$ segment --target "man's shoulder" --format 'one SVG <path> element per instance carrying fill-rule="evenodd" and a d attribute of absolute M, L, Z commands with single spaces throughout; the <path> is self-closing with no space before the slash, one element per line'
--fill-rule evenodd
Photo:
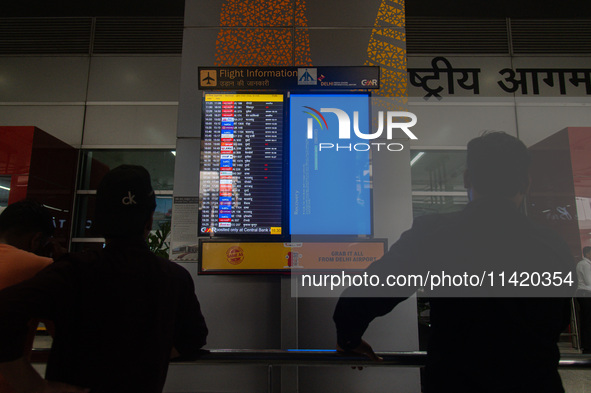
<path fill-rule="evenodd" d="M 44 257 L 7 245 L 2 244 L 0 247 L 0 288 L 10 286 L 31 278 L 36 274 L 48 266 L 54 261 L 50 258 Z"/>
<path fill-rule="evenodd" d="M 409 244 L 408 241 L 412 243 L 428 241 L 434 237 L 438 237 L 438 234 L 442 234 L 450 235 L 458 221 L 458 213 L 447 213 L 445 214 L 432 214 L 415 217 L 411 228 L 403 233 L 397 244 Z"/>
<path fill-rule="evenodd" d="M 146 267 L 150 265 L 159 267 L 159 269 L 177 275 L 182 275 L 189 274 L 185 268 L 166 258 L 157 255 L 146 248 L 138 248 L 131 247 L 127 248 L 119 248 L 116 256 L 112 255 L 109 250 L 89 251 L 67 254 L 60 258 L 57 262 L 63 262 L 83 268 L 92 268 L 92 266 L 101 266 L 107 261 L 114 259 L 118 262 L 133 262 L 132 266 L 138 265 Z"/>
<path fill-rule="evenodd" d="M 162 265 L 164 266 L 175 276 L 182 279 L 189 279 L 192 281 L 191 275 L 187 269 L 179 264 L 166 258 L 156 256 Z"/>
<path fill-rule="evenodd" d="M 428 214 L 416 217 L 414 220 L 423 223 L 427 223 L 434 224 L 448 222 L 452 221 L 457 220 L 461 213 L 461 210 L 456 212 L 448 213 L 444 213 Z"/>
<path fill-rule="evenodd" d="M 530 220 L 532 232 L 536 237 L 539 244 L 542 244 L 551 249 L 557 253 L 565 257 L 569 258 L 571 265 L 575 262 L 574 258 L 567 243 L 561 235 L 555 230 Z"/>
<path fill-rule="evenodd" d="M 44 265 L 48 265 L 52 263 L 52 259 L 47 257 L 40 256 L 35 254 L 12 246 L 5 244 L 0 244 L 0 255 L 3 255 L 3 260 L 10 262 L 16 261 L 20 264 L 24 263 L 27 264 Z"/>
<path fill-rule="evenodd" d="M 193 280 L 187 269 L 165 258 L 158 256 L 147 250 L 128 250 L 135 256 L 131 259 L 125 258 L 125 253 L 114 255 L 104 250 L 90 252 L 72 253 L 65 255 L 56 262 L 53 271 L 53 275 L 62 279 L 75 282 L 76 284 L 83 283 L 89 288 L 96 286 L 102 287 L 101 281 L 110 280 L 117 287 L 123 282 L 129 282 L 138 287 L 142 287 L 146 285 L 162 285 L 173 288 L 182 292 L 192 292 Z"/>
<path fill-rule="evenodd" d="M 62 264 L 68 264 L 77 266 L 81 266 L 85 265 L 90 264 L 100 259 L 99 252 L 93 251 L 84 251 L 82 252 L 73 252 L 67 253 L 59 257 L 54 263 L 56 266 Z"/>
<path fill-rule="evenodd" d="M 414 218 L 413 223 L 412 229 L 425 230 L 431 229 L 435 230 L 446 226 L 452 225 L 458 221 L 460 216 L 460 212 L 452 212 L 454 213 L 431 214 L 424 215 Z"/>
<path fill-rule="evenodd" d="M 545 237 L 550 240 L 562 241 L 562 238 L 556 230 L 531 219 L 527 218 L 531 226 L 531 229 L 540 236 Z"/>
<path fill-rule="evenodd" d="M 147 267 L 145 262 L 149 261 L 149 265 L 155 266 L 158 272 L 161 272 L 176 280 L 181 280 L 185 281 L 189 280 L 192 282 L 191 276 L 188 270 L 184 267 L 175 262 L 172 261 L 167 258 L 157 255 L 151 251 L 146 247 L 130 247 L 130 252 L 136 255 L 138 261 L 141 266 L 145 266 Z M 100 254 L 98 258 L 101 258 Z"/>
<path fill-rule="evenodd" d="M 156 269 L 151 270 L 151 274 L 156 274 L 160 279 L 170 283 L 178 290 L 182 293 L 186 294 L 188 293 L 193 294 L 195 286 L 194 283 L 193 278 L 188 270 L 184 267 L 166 258 L 150 253 L 154 259 Z"/>

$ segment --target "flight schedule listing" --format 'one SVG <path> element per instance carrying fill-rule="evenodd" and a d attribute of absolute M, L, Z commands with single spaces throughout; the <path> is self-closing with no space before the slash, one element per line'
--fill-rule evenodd
<path fill-rule="evenodd" d="M 200 196 L 200 234 L 257 234 L 280 235 L 282 228 L 283 145 L 282 137 L 283 119 L 283 94 L 226 94 L 205 94 L 203 117 Z"/>

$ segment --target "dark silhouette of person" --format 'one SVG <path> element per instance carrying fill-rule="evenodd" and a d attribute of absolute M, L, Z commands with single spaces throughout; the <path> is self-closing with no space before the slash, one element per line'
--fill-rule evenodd
<path fill-rule="evenodd" d="M 431 337 L 428 344 L 424 383 L 424 393 L 528 393 L 560 393 L 564 391 L 557 368 L 560 356 L 557 344 L 560 334 L 568 324 L 570 315 L 569 298 L 574 290 L 570 282 L 555 288 L 514 287 L 507 282 L 512 272 L 561 272 L 560 278 L 572 277 L 574 265 L 568 246 L 558 235 L 531 222 L 520 210 L 529 186 L 529 155 L 524 143 L 503 132 L 489 132 L 470 141 L 467 147 L 467 168 L 463 177 L 470 202 L 461 212 L 417 217 L 411 229 L 405 232 L 383 257 L 371 265 L 366 273 L 378 275 L 383 281 L 388 274 L 422 274 L 442 272 L 461 275 L 463 271 L 480 276 L 494 272 L 496 283 L 474 288 L 450 286 L 425 292 L 430 298 Z M 416 291 L 417 287 L 395 288 L 374 288 L 350 287 L 341 295 L 333 316 L 337 331 L 338 350 L 346 353 L 361 354 L 379 360 L 371 346 L 361 338 L 372 320 L 389 312 L 399 303 Z M 505 287 L 501 287 L 498 274 L 506 273 Z"/>
<path fill-rule="evenodd" d="M 42 255 L 46 251 L 51 251 L 47 246 L 53 246 L 50 240 L 54 232 L 51 214 L 44 206 L 35 201 L 29 200 L 22 200 L 11 204 L 0 213 L 0 290 L 12 286 L 32 277 L 54 261 L 50 258 Z M 35 320 L 30 322 L 30 328 L 24 348 L 23 356 L 29 356 L 39 321 Z M 15 392 L 0 374 L 0 393 Z M 43 321 L 47 326 L 49 321 Z"/>
<path fill-rule="evenodd" d="M 106 246 L 98 252 L 66 254 L 30 279 L 0 292 L 0 371 L 18 392 L 70 392 L 117 393 L 130 392 L 161 393 L 165 382 L 171 354 L 191 355 L 198 352 L 205 342 L 208 331 L 197 300 L 191 276 L 184 268 L 151 252 L 145 240 L 151 231 L 156 201 L 149 174 L 142 166 L 122 165 L 108 172 L 98 186 L 96 198 L 95 225 L 106 241 Z M 22 343 L 26 335 L 26 322 L 32 318 L 47 318 L 55 322 L 55 335 L 46 370 L 46 379 L 41 378 L 23 355 Z"/>

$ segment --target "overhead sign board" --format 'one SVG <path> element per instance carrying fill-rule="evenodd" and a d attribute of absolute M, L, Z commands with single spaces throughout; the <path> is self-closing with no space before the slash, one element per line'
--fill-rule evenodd
<path fill-rule="evenodd" d="M 299 90 L 372 89 L 380 89 L 380 68 L 376 66 L 343 66 L 341 67 L 199 67 L 199 90 L 206 90 Z"/>

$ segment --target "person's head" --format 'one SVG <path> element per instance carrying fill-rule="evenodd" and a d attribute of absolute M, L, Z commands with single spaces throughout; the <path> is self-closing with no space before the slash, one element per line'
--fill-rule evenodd
<path fill-rule="evenodd" d="M 591 247 L 589 246 L 583 248 L 583 256 L 588 259 L 591 259 Z"/>
<path fill-rule="evenodd" d="M 467 146 L 467 167 L 464 177 L 465 186 L 472 195 L 472 198 L 483 197 L 497 197 L 511 199 L 520 204 L 529 187 L 529 175 L 530 155 L 525 145 L 518 139 L 503 132 L 486 132 L 482 136 L 472 139 Z"/>
<path fill-rule="evenodd" d="M 48 210 L 42 205 L 34 201 L 28 200 L 23 200 L 9 205 L 4 209 L 0 215 L 0 242 L 19 248 L 23 250 L 36 253 L 40 252 L 43 247 L 54 232 L 52 217 Z"/>
<path fill-rule="evenodd" d="M 152 226 L 152 219 L 156 204 L 155 194 L 152 188 L 150 175 L 144 167 L 133 165 L 121 165 L 107 173 L 101 181 L 97 189 L 94 225 L 99 235 L 103 236 L 107 239 L 126 237 L 147 236 Z"/>

